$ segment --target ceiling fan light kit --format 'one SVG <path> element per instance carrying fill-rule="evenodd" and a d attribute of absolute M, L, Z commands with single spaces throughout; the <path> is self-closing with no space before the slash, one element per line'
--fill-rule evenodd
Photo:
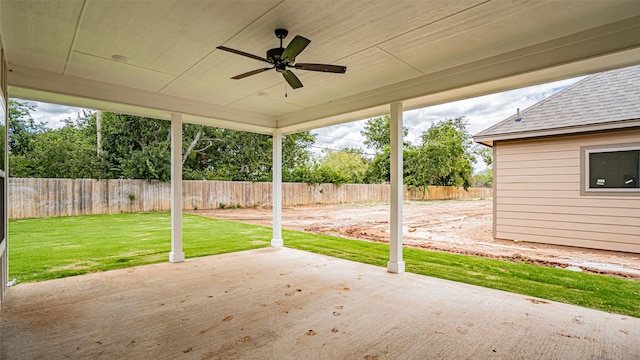
<path fill-rule="evenodd" d="M 275 35 L 280 41 L 280 47 L 269 49 L 266 54 L 266 58 L 223 46 L 218 46 L 217 49 L 229 52 L 263 62 L 269 63 L 272 67 L 261 68 L 237 75 L 231 78 L 237 80 L 241 79 L 273 69 L 282 74 L 286 82 L 294 89 L 304 87 L 299 79 L 289 68 L 310 71 L 344 74 L 347 71 L 345 66 L 309 63 L 296 63 L 295 58 L 308 46 L 311 41 L 297 34 L 285 49 L 283 46 L 283 39 L 287 37 L 288 33 L 287 29 L 275 29 Z"/>

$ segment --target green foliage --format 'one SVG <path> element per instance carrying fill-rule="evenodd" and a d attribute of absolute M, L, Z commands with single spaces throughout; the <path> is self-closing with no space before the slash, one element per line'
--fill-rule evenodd
<path fill-rule="evenodd" d="M 473 182 L 474 186 L 491 187 L 493 186 L 493 174 L 492 167 L 493 153 L 493 149 L 482 145 L 476 145 L 474 148 L 474 153 L 481 158 L 488 167 L 478 173 L 474 174 L 473 178 Z"/>
<path fill-rule="evenodd" d="M 365 177 L 367 183 L 375 184 L 378 183 L 388 183 L 390 180 L 390 145 L 385 145 L 376 153 L 374 157 L 370 163 L 368 170 Z"/>
<path fill-rule="evenodd" d="M 349 183 L 353 184 L 357 183 L 361 183 L 365 180 L 365 176 L 368 170 L 369 165 L 366 159 L 359 154 L 347 151 L 326 151 L 316 170 L 318 174 L 318 183 L 329 183 L 340 184 Z"/>
<path fill-rule="evenodd" d="M 383 116 L 374 118 L 367 120 L 361 134 L 365 137 L 364 144 L 371 149 L 376 151 L 374 157 L 371 161 L 364 178 L 364 182 L 369 183 L 388 183 L 390 180 L 390 156 L 391 150 L 390 146 L 391 132 L 391 120 L 388 114 Z M 403 142 L 403 154 L 405 173 L 407 164 L 408 152 L 413 147 L 407 142 Z M 403 126 L 403 138 L 408 134 L 408 128 Z"/>
<path fill-rule="evenodd" d="M 228 204 L 220 202 L 218 206 L 221 209 L 241 209 L 242 207 L 242 205 L 240 204 L 236 204 L 232 203 Z M 196 208 L 195 210 L 197 210 Z"/>
<path fill-rule="evenodd" d="M 10 98 L 10 160 L 11 176 L 20 177 L 95 178 L 128 178 L 166 181 L 170 179 L 170 121 L 104 112 L 102 118 L 102 152 L 98 154 L 97 143 L 96 114 L 87 113 L 75 121 L 67 120 L 65 126 L 59 129 L 48 129 L 32 119 L 31 114 L 36 107 Z M 251 133 L 191 124 L 183 124 L 183 179 L 254 181 L 270 181 L 272 166 L 272 137 L 268 135 Z M 309 148 L 315 143 L 315 135 L 307 131 L 283 137 L 283 178 L 295 181 L 307 177 L 301 169 L 310 168 L 311 154 Z"/>
<path fill-rule="evenodd" d="M 308 167 L 312 162 L 312 158 L 310 149 L 315 143 L 317 136 L 309 131 L 306 131 L 283 136 L 283 171 L 289 171 L 287 170 L 301 167 Z M 271 158 L 268 159 L 271 163 Z"/>
<path fill-rule="evenodd" d="M 473 176 L 473 180 L 474 186 L 488 187 L 492 187 L 493 185 L 493 180 L 492 169 L 490 168 L 485 168 L 485 169 L 478 173 Z"/>
<path fill-rule="evenodd" d="M 79 178 L 92 178 L 98 175 L 99 162 L 96 155 L 95 140 L 87 136 L 88 120 L 80 117 L 75 121 L 68 119 L 63 127 L 59 129 L 47 129 L 41 124 L 34 123 L 27 112 L 34 108 L 13 100 L 14 106 L 12 111 L 16 117 L 10 121 L 10 131 L 13 135 L 10 141 L 10 175 L 18 177 Z"/>
<path fill-rule="evenodd" d="M 434 124 L 426 131 L 422 135 L 421 139 L 422 143 L 418 146 L 415 152 L 408 160 L 411 171 L 406 178 L 406 184 L 418 187 L 425 187 L 430 185 L 463 187 L 466 189 L 472 185 L 472 174 L 475 158 L 472 149 L 472 142 L 466 128 L 468 121 L 464 116 L 454 119 L 447 119 Z"/>
<path fill-rule="evenodd" d="M 391 134 L 390 129 L 390 124 L 391 120 L 389 115 L 384 115 L 384 116 L 373 118 L 367 120 L 361 134 L 365 139 L 364 143 L 368 148 L 373 149 L 379 152 L 383 150 L 386 146 L 390 146 L 390 138 Z M 408 135 L 408 129 L 403 126 L 403 136 Z"/>
<path fill-rule="evenodd" d="M 10 160 L 11 176 L 24 177 L 95 178 L 128 178 L 166 181 L 170 179 L 170 121 L 104 112 L 102 118 L 102 140 L 100 155 L 97 148 L 96 115 L 88 113 L 74 121 L 68 120 L 61 129 L 48 129 L 32 120 L 30 113 L 36 109 L 29 104 L 11 99 L 10 104 Z M 387 183 L 390 178 L 390 119 L 387 115 L 367 120 L 363 132 L 364 144 L 376 151 L 372 160 L 365 158 L 360 149 L 343 149 L 326 153 L 318 162 L 312 159 L 310 150 L 317 137 L 309 131 L 283 136 L 283 182 L 328 183 Z M 191 124 L 183 124 L 182 164 L 184 180 L 221 180 L 263 182 L 272 179 L 272 136 Z M 437 123 L 422 135 L 422 144 L 417 147 L 405 142 L 403 146 L 405 184 L 421 187 L 432 185 L 470 186 L 472 165 L 475 153 L 490 162 L 490 149 L 472 148 L 466 128 L 466 118 L 457 118 Z M 404 136 L 409 132 L 403 128 Z"/>
<path fill-rule="evenodd" d="M 480 158 L 488 167 L 492 166 L 493 154 L 493 149 L 489 147 L 482 145 L 475 145 L 473 149 L 474 154 L 475 154 L 480 157 Z"/>
<path fill-rule="evenodd" d="M 8 99 L 8 120 L 9 130 L 8 128 L 9 138 L 8 145 L 11 152 L 16 155 L 20 156 L 27 155 L 32 149 L 32 139 L 45 130 L 44 125 L 36 122 L 30 114 L 36 109 L 34 105 L 14 99 Z"/>
<path fill-rule="evenodd" d="M 30 113 L 34 110 L 35 107 L 26 102 L 19 101 L 14 99 L 8 99 L 8 132 L 9 136 L 8 145 L 9 149 L 10 175 L 15 176 L 18 174 L 28 173 L 30 164 L 28 156 L 33 149 L 32 141 L 38 134 L 42 133 L 45 129 L 43 125 L 35 122 Z"/>
<path fill-rule="evenodd" d="M 467 121 L 463 116 L 455 119 L 448 119 L 434 124 L 422 134 L 420 144 L 415 146 L 407 142 L 403 143 L 403 173 L 405 185 L 423 188 L 431 185 L 463 187 L 466 189 L 472 185 L 472 172 L 476 154 L 490 159 L 491 155 L 485 151 L 474 147 L 466 129 Z M 390 120 L 389 115 L 368 120 L 362 133 L 365 138 L 365 145 L 376 150 L 376 154 L 371 162 L 365 178 L 367 183 L 384 183 L 390 181 Z M 408 129 L 403 128 L 405 137 Z"/>
<path fill-rule="evenodd" d="M 183 129 L 183 136 L 184 140 L 183 149 L 183 175 L 184 179 L 203 180 L 264 181 L 271 181 L 272 173 L 272 136 L 197 125 L 184 124 Z M 283 181 L 298 181 L 299 169 L 307 166 L 311 158 L 309 148 L 315 143 L 315 135 L 308 132 L 302 132 L 283 137 Z"/>
<path fill-rule="evenodd" d="M 60 178 L 64 177 L 75 178 L 92 178 L 97 176 L 97 171 L 98 165 L 95 147 L 95 143 L 91 143 L 88 138 L 82 135 L 84 124 L 77 127 L 68 125 L 58 130 L 47 130 L 39 137 L 37 142 L 34 141 L 34 148 L 28 159 L 34 172 L 28 176 L 30 177 L 38 174 L 42 177 L 53 178 Z"/>
<path fill-rule="evenodd" d="M 101 157 L 103 178 L 124 178 L 168 181 L 170 178 L 170 122 L 161 120 L 104 112 L 102 123 L 102 152 Z M 93 126 L 91 135 L 94 139 L 96 135 L 95 126 L 95 114 L 91 122 Z"/>

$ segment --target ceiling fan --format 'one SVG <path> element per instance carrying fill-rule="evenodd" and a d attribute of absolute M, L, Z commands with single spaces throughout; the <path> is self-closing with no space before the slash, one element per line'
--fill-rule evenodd
<path fill-rule="evenodd" d="M 275 35 L 280 41 L 280 47 L 268 50 L 265 58 L 241 51 L 223 46 L 218 46 L 217 49 L 226 51 L 271 64 L 272 66 L 251 71 L 231 77 L 236 80 L 241 79 L 273 69 L 282 74 L 287 83 L 294 89 L 304 87 L 299 79 L 289 68 L 311 71 L 334 73 L 338 73 L 342 74 L 346 72 L 346 66 L 309 63 L 296 63 L 295 58 L 308 46 L 311 41 L 297 34 L 285 49 L 282 45 L 283 39 L 287 37 L 288 33 L 287 29 L 275 29 Z"/>

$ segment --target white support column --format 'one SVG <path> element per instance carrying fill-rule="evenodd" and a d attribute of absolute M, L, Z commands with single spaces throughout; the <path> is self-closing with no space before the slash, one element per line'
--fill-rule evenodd
<path fill-rule="evenodd" d="M 391 132 L 390 183 L 391 188 L 390 211 L 390 259 L 387 264 L 388 272 L 395 273 L 401 273 L 405 271 L 405 262 L 403 261 L 402 246 L 402 234 L 403 214 L 402 210 L 403 202 L 403 123 L 402 102 L 395 102 L 390 105 Z"/>
<path fill-rule="evenodd" d="M 178 113 L 173 113 L 171 123 L 171 250 L 169 257 L 169 262 L 183 262 L 185 258 L 182 246 L 182 114 Z"/>
<path fill-rule="evenodd" d="M 276 247 L 281 247 L 284 243 L 282 237 L 282 133 L 280 129 L 276 129 L 273 133 L 273 155 L 272 178 L 272 183 L 273 189 L 272 193 L 273 215 L 273 233 L 271 242 L 271 246 Z"/>

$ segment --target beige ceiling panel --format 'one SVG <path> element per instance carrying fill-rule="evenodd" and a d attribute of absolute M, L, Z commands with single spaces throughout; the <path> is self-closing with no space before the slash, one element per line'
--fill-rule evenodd
<path fill-rule="evenodd" d="M 268 49 L 280 46 L 273 32 L 276 27 L 288 28 L 290 34 L 284 42 L 284 47 L 297 34 L 310 39 L 311 43 L 297 59 L 298 62 L 326 63 L 337 61 L 418 28 L 474 6 L 484 0 L 418 1 L 396 1 L 382 0 L 372 1 L 334 0 L 312 1 L 284 1 L 284 2 L 229 41 L 226 46 L 263 56 Z"/>
<path fill-rule="evenodd" d="M 151 91 L 157 91 L 174 79 L 173 75 L 166 74 L 137 67 L 132 65 L 104 59 L 80 53 L 73 53 L 68 67 L 67 74 L 78 77 L 83 78 L 140 89 Z"/>
<path fill-rule="evenodd" d="M 270 98 L 287 102 L 307 107 L 329 102 L 353 94 L 358 93 L 360 88 L 375 88 L 388 85 L 420 76 L 421 73 L 378 48 L 371 48 L 346 58 L 339 64 L 347 67 L 347 72 L 343 74 L 333 74 L 314 72 L 303 72 L 295 71 L 303 83 L 303 88 L 288 91 L 288 97 L 284 98 L 284 86 L 276 86 L 267 90 Z"/>
<path fill-rule="evenodd" d="M 254 95 L 261 91 L 281 82 L 283 77 L 274 70 L 239 80 L 234 80 L 230 77 L 260 68 L 269 67 L 269 64 L 221 51 L 216 51 L 163 89 L 162 93 L 199 100 L 216 104 L 225 105 L 236 102 L 248 96 Z"/>
<path fill-rule="evenodd" d="M 81 14 L 84 1 L 70 1 L 0 1 L 0 17 L 3 42 L 9 62 L 54 72 L 63 72 L 67 58 L 73 42 L 76 25 Z M 5 34 L 8 30 L 11 34 Z"/>
<path fill-rule="evenodd" d="M 524 2 L 500 0 L 485 4 L 383 43 L 380 47 L 426 73 L 431 73 L 500 54 L 516 49 L 536 44 L 621 19 L 627 14 L 631 16 L 640 12 L 640 1 L 551 1 Z"/>
<path fill-rule="evenodd" d="M 302 107 L 286 102 L 286 98 L 284 96 L 284 85 L 280 87 L 282 96 L 279 98 L 274 98 L 259 94 L 249 96 L 231 105 L 231 107 L 236 107 L 240 109 L 252 109 L 259 112 L 275 116 L 285 113 L 302 109 Z M 289 90 L 290 94 L 291 90 Z"/>
<path fill-rule="evenodd" d="M 75 50 L 108 59 L 115 54 L 127 56 L 131 64 L 153 70 L 178 75 L 182 73 L 250 23 L 277 4 L 277 1 L 147 1 L 132 0 L 118 2 L 119 6 L 115 6 L 109 1 L 94 1 L 88 3 L 86 13 L 81 24 Z"/>

